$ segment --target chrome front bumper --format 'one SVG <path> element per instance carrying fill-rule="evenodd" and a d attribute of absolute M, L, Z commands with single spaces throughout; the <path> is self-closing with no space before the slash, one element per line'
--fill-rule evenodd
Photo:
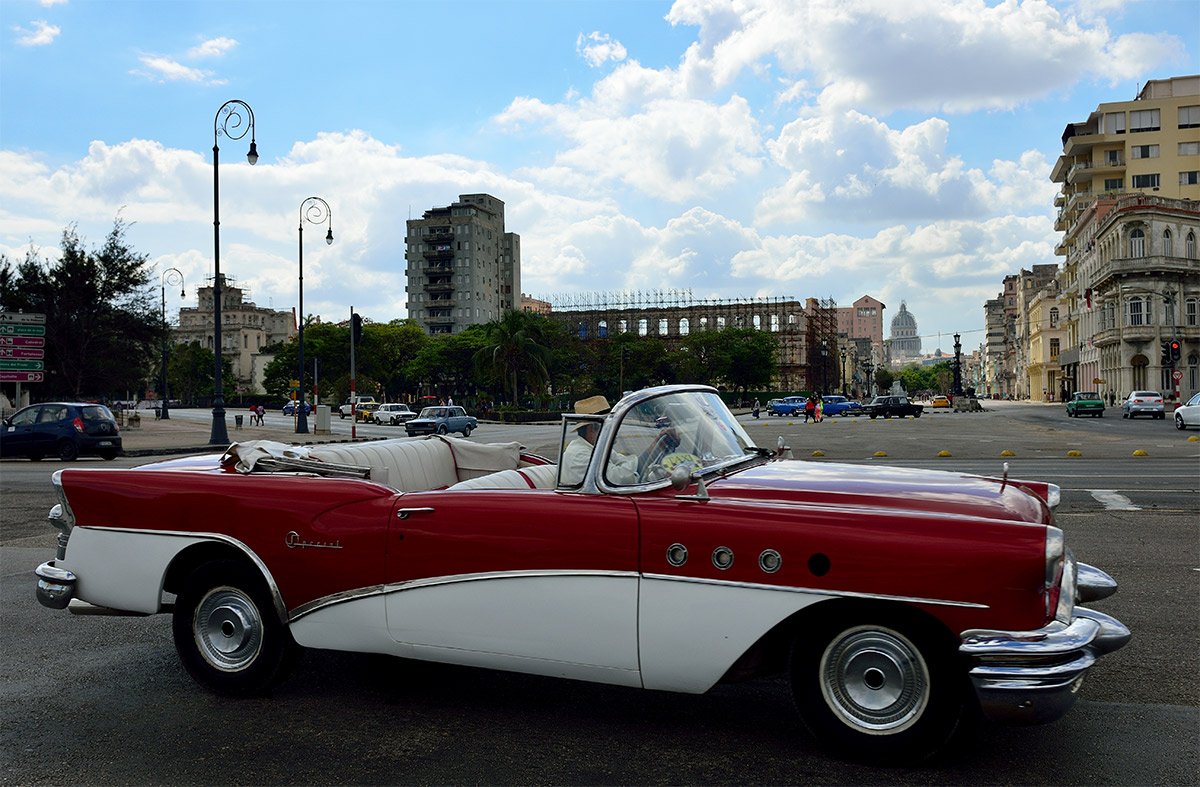
<path fill-rule="evenodd" d="M 1131 637 L 1130 630 L 1113 617 L 1100 612 L 1075 606 L 1069 624 L 1057 620 L 1040 629 L 1031 631 L 968 630 L 962 633 L 960 651 L 971 660 L 970 676 L 984 715 L 993 720 L 1006 723 L 1031 724 L 1050 722 L 1063 716 L 1074 703 L 1087 672 L 1098 657 L 1123 647 Z M 1116 583 L 1104 571 L 1079 563 L 1076 597 L 1083 601 L 1104 598 L 1116 591 Z"/>

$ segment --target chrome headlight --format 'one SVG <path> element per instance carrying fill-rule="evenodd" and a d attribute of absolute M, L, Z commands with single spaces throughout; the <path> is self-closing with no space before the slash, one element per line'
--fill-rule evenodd
<path fill-rule="evenodd" d="M 1061 491 L 1058 485 L 1050 483 L 1051 484 L 1047 484 L 1047 499 L 1046 501 L 1049 508 L 1054 509 L 1060 504 L 1061 498 Z"/>

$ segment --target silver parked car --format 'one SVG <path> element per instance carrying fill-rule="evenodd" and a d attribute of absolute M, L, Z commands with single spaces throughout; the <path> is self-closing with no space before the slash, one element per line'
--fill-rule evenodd
<path fill-rule="evenodd" d="M 1183 430 L 1189 428 L 1200 428 L 1200 393 L 1196 393 L 1187 402 L 1187 403 L 1176 408 L 1174 415 L 1174 421 L 1177 428 Z"/>
<path fill-rule="evenodd" d="M 417 417 L 417 413 L 411 410 L 407 404 L 401 403 L 387 403 L 379 406 L 372 414 L 372 419 L 376 424 L 401 425 L 412 419 Z"/>
<path fill-rule="evenodd" d="M 1131 419 L 1140 415 L 1148 415 L 1155 419 L 1164 419 L 1164 403 L 1162 394 L 1156 391 L 1143 391 L 1132 391 L 1122 405 L 1122 417 Z"/>

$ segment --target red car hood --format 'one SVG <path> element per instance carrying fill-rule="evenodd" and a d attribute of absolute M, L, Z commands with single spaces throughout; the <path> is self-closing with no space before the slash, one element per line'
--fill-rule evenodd
<path fill-rule="evenodd" d="M 756 500 L 826 507 L 864 507 L 874 510 L 887 509 L 900 513 L 945 515 L 1050 524 L 1052 520 L 1050 509 L 1032 490 L 1011 479 L 1006 483 L 999 479 L 953 472 L 800 461 L 774 461 L 712 481 L 707 488 L 713 498 Z"/>

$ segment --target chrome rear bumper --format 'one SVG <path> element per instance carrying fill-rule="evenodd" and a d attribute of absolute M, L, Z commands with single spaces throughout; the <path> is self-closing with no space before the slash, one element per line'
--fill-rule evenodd
<path fill-rule="evenodd" d="M 64 609 L 69 605 L 75 594 L 77 578 L 71 571 L 57 567 L 54 560 L 39 565 L 35 571 L 37 577 L 36 594 L 38 601 L 44 606 L 54 609 Z"/>
<path fill-rule="evenodd" d="M 1130 630 L 1113 617 L 1100 612 L 1075 606 L 1069 624 L 1055 620 L 1041 629 L 1029 631 L 970 630 L 962 633 L 960 651 L 971 660 L 970 676 L 984 715 L 995 721 L 1022 724 L 1044 723 L 1058 719 L 1070 709 L 1088 671 L 1098 657 L 1123 647 L 1131 637 Z M 1116 589 L 1116 582 L 1102 570 L 1079 563 L 1077 597 L 1084 601 L 1110 596 Z"/>

